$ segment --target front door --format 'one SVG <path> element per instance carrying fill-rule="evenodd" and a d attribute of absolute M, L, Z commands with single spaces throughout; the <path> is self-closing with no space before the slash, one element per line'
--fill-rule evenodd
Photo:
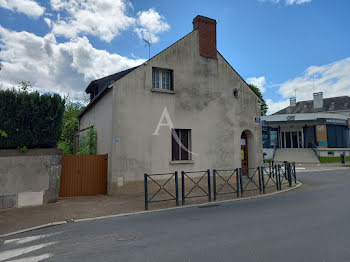
<path fill-rule="evenodd" d="M 248 168 L 248 145 L 247 136 L 245 132 L 243 132 L 241 136 L 241 167 L 244 168 Z M 247 170 L 246 169 L 244 173 L 244 171 L 241 173 L 245 174 Z"/>

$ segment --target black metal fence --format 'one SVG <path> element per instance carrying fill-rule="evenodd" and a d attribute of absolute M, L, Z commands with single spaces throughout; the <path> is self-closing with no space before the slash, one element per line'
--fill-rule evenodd
<path fill-rule="evenodd" d="M 210 171 L 209 169 L 205 171 L 200 171 L 188 172 L 182 171 L 181 173 L 182 185 L 182 203 L 184 206 L 185 202 L 185 199 L 190 198 L 208 197 L 208 200 L 211 201 L 211 186 Z M 185 177 L 188 182 L 189 180 L 190 188 L 191 189 L 186 190 L 185 179 Z M 203 182 L 202 185 L 201 184 L 202 180 Z"/>
<path fill-rule="evenodd" d="M 261 169 L 262 168 L 259 167 L 255 168 L 240 168 L 240 180 L 241 196 L 243 196 L 245 192 L 254 191 L 258 190 L 261 194 L 262 189 L 261 184 Z"/>
<path fill-rule="evenodd" d="M 236 194 L 237 198 L 239 197 L 239 169 L 237 168 L 235 169 L 221 170 L 213 169 L 213 193 L 214 201 L 216 201 L 218 195 Z"/>
<path fill-rule="evenodd" d="M 261 194 L 265 194 L 268 189 L 272 189 L 281 190 L 285 186 L 291 187 L 297 183 L 295 166 L 294 162 L 277 163 L 270 161 L 261 166 L 254 168 L 218 169 L 213 169 L 212 177 L 213 187 L 213 200 L 216 201 L 218 196 L 231 194 L 237 197 L 243 197 L 248 191 L 255 191 Z M 147 210 L 150 203 L 169 201 L 175 201 L 179 206 L 179 196 L 178 173 L 177 171 L 173 173 L 155 174 L 144 174 L 145 200 L 145 209 Z M 209 202 L 212 200 L 211 185 L 211 173 L 209 169 L 204 171 L 193 171 L 189 172 L 181 171 L 181 196 L 182 204 L 185 204 L 186 199 L 207 197 Z M 149 189 L 151 182 L 156 188 L 155 192 L 150 192 Z M 168 189 L 173 187 L 174 191 Z"/>
<path fill-rule="evenodd" d="M 178 186 L 178 173 L 177 171 L 173 173 L 153 174 L 144 174 L 144 179 L 145 201 L 145 209 L 148 210 L 149 203 L 161 202 L 175 200 L 177 206 L 179 205 Z M 168 184 L 170 187 L 172 182 L 174 182 L 175 189 L 175 193 L 173 192 L 169 192 L 169 189 L 165 188 Z M 149 196 L 149 191 L 150 183 L 152 183 L 156 188 L 155 192 L 150 192 L 152 196 Z"/>
<path fill-rule="evenodd" d="M 261 167 L 261 177 L 263 189 L 263 193 L 266 193 L 266 190 L 270 188 L 276 188 L 278 191 L 279 187 L 279 183 L 278 180 L 277 169 L 275 165 L 274 165 L 272 161 L 268 162 L 263 164 L 265 165 Z"/>

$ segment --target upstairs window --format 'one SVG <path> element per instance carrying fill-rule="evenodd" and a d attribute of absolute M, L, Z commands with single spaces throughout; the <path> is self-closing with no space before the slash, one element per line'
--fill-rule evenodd
<path fill-rule="evenodd" d="M 191 160 L 191 130 L 189 129 L 173 129 L 172 132 L 172 161 L 183 160 Z"/>
<path fill-rule="evenodd" d="M 152 74 L 152 88 L 155 89 L 159 89 L 173 91 L 173 74 L 171 70 L 169 70 L 154 68 Z"/>

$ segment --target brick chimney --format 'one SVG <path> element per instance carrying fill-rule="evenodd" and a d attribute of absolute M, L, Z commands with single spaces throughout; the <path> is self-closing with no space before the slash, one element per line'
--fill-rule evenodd
<path fill-rule="evenodd" d="M 199 43 L 200 55 L 206 57 L 213 58 L 217 59 L 216 38 L 216 20 L 202 16 L 198 15 L 193 20 L 193 30 L 198 29 L 199 33 Z"/>

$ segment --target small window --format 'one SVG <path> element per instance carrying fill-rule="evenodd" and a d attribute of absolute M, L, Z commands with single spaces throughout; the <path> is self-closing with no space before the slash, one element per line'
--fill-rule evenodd
<path fill-rule="evenodd" d="M 191 160 L 191 130 L 189 129 L 173 129 L 172 132 L 172 161 L 181 160 Z"/>
<path fill-rule="evenodd" d="M 161 89 L 166 90 L 173 91 L 173 86 L 172 75 L 173 75 L 171 70 L 157 69 L 153 69 L 152 76 L 152 88 L 155 89 Z"/>

